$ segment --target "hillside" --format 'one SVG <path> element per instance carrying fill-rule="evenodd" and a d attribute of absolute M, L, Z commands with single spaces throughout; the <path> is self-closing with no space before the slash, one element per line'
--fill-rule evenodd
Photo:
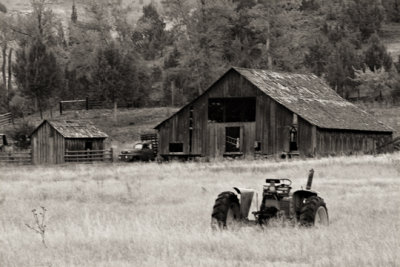
<path fill-rule="evenodd" d="M 50 2 L 49 7 L 58 15 L 65 20 L 69 19 L 71 15 L 71 11 L 73 0 L 55 0 Z M 25 13 L 31 11 L 30 0 L 2 0 L 1 2 L 6 6 L 9 12 L 14 13 L 18 12 Z M 161 7 L 161 0 L 123 0 L 123 4 L 132 6 L 132 15 L 134 19 L 139 17 L 142 13 L 142 7 L 147 4 L 154 3 L 159 7 Z M 78 9 L 83 7 L 85 0 L 75 0 Z"/>

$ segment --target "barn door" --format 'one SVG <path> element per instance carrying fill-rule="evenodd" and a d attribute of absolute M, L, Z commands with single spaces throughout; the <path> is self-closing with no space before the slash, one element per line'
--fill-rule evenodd
<path fill-rule="evenodd" d="M 225 130 L 225 152 L 229 153 L 234 152 L 241 152 L 242 148 L 241 147 L 241 127 L 226 127 Z"/>

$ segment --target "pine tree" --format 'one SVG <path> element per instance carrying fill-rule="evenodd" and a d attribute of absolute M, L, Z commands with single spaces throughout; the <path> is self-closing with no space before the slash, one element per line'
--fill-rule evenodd
<path fill-rule="evenodd" d="M 78 19 L 78 14 L 77 12 L 75 0 L 74 0 L 72 6 L 72 10 L 71 19 L 72 23 L 77 23 Z"/>
<path fill-rule="evenodd" d="M 391 68 L 393 63 L 392 59 L 390 55 L 387 51 L 385 46 L 382 44 L 378 35 L 374 34 L 375 35 L 372 35 L 369 41 L 369 46 L 365 52 L 364 57 L 365 55 L 365 62 L 371 71 L 382 68 L 383 67 L 388 72 Z"/>

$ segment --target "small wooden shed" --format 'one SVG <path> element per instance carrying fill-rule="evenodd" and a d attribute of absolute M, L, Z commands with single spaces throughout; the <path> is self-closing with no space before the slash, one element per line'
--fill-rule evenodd
<path fill-rule="evenodd" d="M 108 135 L 103 132 L 90 122 L 86 121 L 68 120 L 44 120 L 34 131 L 31 135 L 32 155 L 32 160 L 33 164 L 59 164 L 65 162 L 65 154 L 69 151 L 100 151 L 105 149 L 105 141 Z"/>
<path fill-rule="evenodd" d="M 391 141 L 393 130 L 379 121 L 370 114 L 342 98 L 321 79 L 314 75 L 273 72 L 265 70 L 238 68 L 233 67 L 226 72 L 201 95 L 185 106 L 169 118 L 156 126 L 159 136 L 159 154 L 164 157 L 191 156 L 200 156 L 213 158 L 238 156 L 249 157 L 257 156 L 268 157 L 300 155 L 305 157 L 349 154 L 358 153 L 375 153 L 379 147 Z"/>

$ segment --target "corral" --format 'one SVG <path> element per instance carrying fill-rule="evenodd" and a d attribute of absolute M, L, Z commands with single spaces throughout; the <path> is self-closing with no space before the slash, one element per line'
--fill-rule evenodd
<path fill-rule="evenodd" d="M 386 151 L 390 151 L 390 147 L 381 146 L 391 141 L 393 130 L 377 120 L 371 115 L 343 99 L 323 81 L 314 75 L 279 73 L 270 71 L 238 68 L 231 68 L 200 96 L 185 106 L 169 118 L 155 127 L 159 132 L 159 151 L 162 156 L 187 156 L 196 155 L 214 158 L 229 156 L 239 156 L 252 158 L 258 155 L 265 157 L 290 155 L 311 156 L 322 156 L 360 153 L 365 154 Z"/>

